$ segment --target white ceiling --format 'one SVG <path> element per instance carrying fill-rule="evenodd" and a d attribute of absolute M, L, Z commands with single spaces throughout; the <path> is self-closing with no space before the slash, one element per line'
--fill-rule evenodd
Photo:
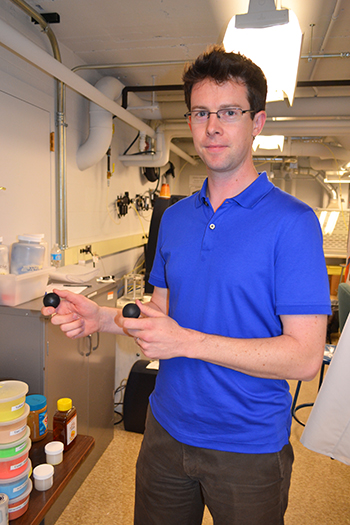
<path fill-rule="evenodd" d="M 118 64 L 117 68 L 101 70 L 101 74 L 115 76 L 128 86 L 181 84 L 183 63 L 196 57 L 210 44 L 221 42 L 231 16 L 248 12 L 249 0 L 35 0 L 26 1 L 40 13 L 57 12 L 60 16 L 60 23 L 51 25 L 59 43 L 65 45 L 80 58 L 82 64 L 97 65 Z M 297 87 L 295 101 L 291 109 L 286 102 L 268 104 L 268 122 L 265 129 L 268 134 L 281 133 L 305 143 L 310 143 L 310 137 L 317 137 L 331 145 L 342 145 L 346 150 L 350 150 L 350 85 L 322 87 L 317 84 L 321 81 L 350 80 L 350 0 L 276 0 L 276 6 L 292 9 L 297 15 L 303 34 L 303 42 L 298 77 L 298 81 L 313 81 L 314 87 Z M 184 111 L 184 104 L 175 100 L 184 100 L 180 92 L 159 92 L 156 96 L 158 100 L 172 101 L 164 112 L 167 118 L 181 118 Z M 288 117 L 284 122 L 271 122 L 272 117 Z M 343 163 L 347 153 L 339 148 L 339 158 Z M 141 65 L 151 62 L 168 62 L 164 65 Z M 327 55 L 321 58 L 306 58 L 311 55 Z M 348 53 L 349 57 L 339 58 L 340 53 Z M 267 0 L 259 0 L 262 5 Z"/>

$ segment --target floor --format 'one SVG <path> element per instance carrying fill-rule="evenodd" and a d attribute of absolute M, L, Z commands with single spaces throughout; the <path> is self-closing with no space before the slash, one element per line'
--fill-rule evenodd
<path fill-rule="evenodd" d="M 137 455 L 143 435 L 124 431 L 118 424 L 115 429 L 114 438 L 108 448 L 79 489 L 56 523 L 56 525 L 133 525 L 133 515 L 134 472 Z M 303 428 L 293 420 L 291 439 L 295 454 L 289 506 L 286 514 L 285 525 L 343 525 L 350 524 L 350 467 L 327 457 L 305 449 L 299 442 Z M 318 378 L 309 383 L 303 383 L 300 396 L 300 402 L 312 401 L 316 396 Z M 202 525 L 213 525 L 210 513 L 206 510 Z M 308 409 L 304 409 L 298 413 L 306 420 Z M 291 393 L 295 391 L 296 382 L 291 382 Z"/>

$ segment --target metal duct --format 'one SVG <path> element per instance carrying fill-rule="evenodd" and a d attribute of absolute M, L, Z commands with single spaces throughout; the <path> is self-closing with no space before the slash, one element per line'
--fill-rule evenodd
<path fill-rule="evenodd" d="M 83 171 L 96 164 L 104 157 L 111 143 L 113 131 L 113 114 L 93 102 L 90 102 L 90 125 L 89 136 L 85 143 L 78 148 L 77 155 L 77 165 L 79 169 Z M 107 76 L 100 79 L 94 86 L 108 98 L 116 101 L 121 100 L 122 92 L 125 87 L 117 78 Z M 128 110 L 137 113 L 138 117 L 150 119 L 161 119 L 160 111 L 155 107 L 149 106 L 145 106 L 143 101 L 135 95 L 129 99 L 131 106 Z M 137 106 L 133 110 L 133 106 Z"/>
<path fill-rule="evenodd" d="M 184 158 L 193 165 L 197 165 L 197 162 L 184 152 L 181 151 L 182 155 L 179 155 L 179 148 L 176 146 L 171 144 L 171 140 L 176 137 L 193 137 L 187 124 L 165 124 L 157 127 L 156 138 L 156 153 L 152 155 L 151 154 L 131 155 L 119 155 L 119 159 L 125 166 L 152 167 L 163 167 L 169 162 L 170 152 L 171 148 L 176 154 Z"/>

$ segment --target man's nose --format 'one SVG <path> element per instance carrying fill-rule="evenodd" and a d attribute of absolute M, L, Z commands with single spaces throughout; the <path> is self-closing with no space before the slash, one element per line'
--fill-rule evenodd
<path fill-rule="evenodd" d="M 220 120 L 220 119 L 216 113 L 210 113 L 206 123 L 206 133 L 209 135 L 217 133 L 220 133 L 222 130 L 222 124 Z"/>

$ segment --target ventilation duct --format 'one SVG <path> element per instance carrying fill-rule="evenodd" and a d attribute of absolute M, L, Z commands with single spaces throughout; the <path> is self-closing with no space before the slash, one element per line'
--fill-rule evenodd
<path fill-rule="evenodd" d="M 313 169 L 317 170 L 332 169 L 329 167 L 333 162 L 333 170 L 335 165 L 335 159 L 341 164 L 350 161 L 350 151 L 342 147 L 329 146 L 325 144 L 318 142 L 313 143 L 309 141 L 301 142 L 303 141 L 298 141 L 286 140 L 284 144 L 283 151 L 277 150 L 264 150 L 259 148 L 254 152 L 254 156 L 265 156 L 270 157 L 274 156 L 295 157 L 316 157 L 320 159 L 317 165 L 312 165 Z"/>
<path fill-rule="evenodd" d="M 104 157 L 111 143 L 113 131 L 113 114 L 90 101 L 90 127 L 89 136 L 85 143 L 79 147 L 77 154 L 77 165 L 79 169 L 83 171 L 96 164 Z M 170 154 L 170 150 L 192 164 L 197 164 L 187 153 L 183 151 L 177 146 L 171 143 L 171 139 L 175 136 L 191 136 L 188 126 L 184 125 L 170 131 L 165 131 L 165 127 L 159 127 L 156 133 L 156 153 L 152 155 L 151 154 L 131 155 L 120 155 L 119 159 L 127 166 L 152 167 L 162 167 L 168 163 Z M 136 94 L 130 93 L 128 99 L 128 111 L 132 112 L 139 118 L 151 120 L 161 120 L 161 115 L 157 106 L 145 106 L 144 101 L 140 99 Z M 119 103 L 122 99 L 122 91 L 125 87 L 120 81 L 113 77 L 104 77 L 96 83 L 95 88 L 97 89 L 107 97 Z"/>
<path fill-rule="evenodd" d="M 78 168 L 83 171 L 98 163 L 105 155 L 111 143 L 113 131 L 113 114 L 93 102 L 90 102 L 90 125 L 89 136 L 85 143 L 80 146 L 78 150 L 76 159 Z M 103 77 L 95 84 L 95 88 L 99 90 L 103 95 L 112 100 L 118 101 L 121 97 L 124 86 L 120 81 L 113 77 Z M 137 107 L 134 111 L 132 107 L 127 108 L 130 111 L 135 112 L 139 118 L 152 119 L 161 119 L 159 110 L 155 107 L 144 108 L 144 102 L 135 95 L 130 98 L 130 104 Z"/>
<path fill-rule="evenodd" d="M 175 145 L 171 144 L 171 139 L 176 138 L 193 137 L 187 124 L 163 124 L 157 128 L 156 135 L 156 150 L 155 154 L 119 155 L 119 160 L 126 166 L 151 167 L 163 167 L 169 162 L 170 150 L 171 150 L 195 166 L 197 162 Z"/>

